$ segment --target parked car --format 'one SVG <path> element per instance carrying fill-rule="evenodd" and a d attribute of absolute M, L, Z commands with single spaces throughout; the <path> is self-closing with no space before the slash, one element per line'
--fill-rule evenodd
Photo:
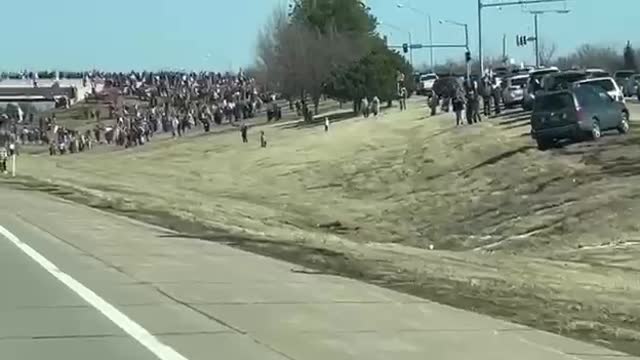
<path fill-rule="evenodd" d="M 524 95 L 522 106 L 524 110 L 532 110 L 534 102 L 536 96 L 536 92 L 543 90 L 542 80 L 546 75 L 559 72 L 559 69 L 556 67 L 550 67 L 548 68 L 536 69 L 529 71 L 529 78 L 527 86 Z"/>
<path fill-rule="evenodd" d="M 438 78 L 437 74 L 431 73 L 427 74 L 424 74 L 419 76 L 417 87 L 417 93 L 421 95 L 429 95 L 432 93 L 432 89 L 435 82 Z"/>
<path fill-rule="evenodd" d="M 584 70 L 584 71 L 591 76 L 589 77 L 611 77 L 611 74 L 607 71 L 602 69 L 595 68 L 591 68 Z"/>
<path fill-rule="evenodd" d="M 588 79 L 576 82 L 575 85 L 579 86 L 582 85 L 590 85 L 599 87 L 606 91 L 608 95 L 616 101 L 625 102 L 625 97 L 623 94 L 623 92 L 613 78 L 609 77 L 605 77 L 599 78 Z"/>
<path fill-rule="evenodd" d="M 518 104 L 522 103 L 524 96 L 524 92 L 530 75 L 514 75 L 504 79 L 501 85 L 502 87 L 502 100 L 505 107 L 511 107 Z"/>
<path fill-rule="evenodd" d="M 618 85 L 623 91 L 625 96 L 629 96 L 631 95 L 630 90 L 630 81 L 629 81 L 632 76 L 636 74 L 637 73 L 633 70 L 621 70 L 615 72 L 613 77 Z"/>
<path fill-rule="evenodd" d="M 630 95 L 628 96 L 631 96 L 639 94 L 640 88 L 640 74 L 634 74 L 630 79 L 631 84 Z"/>
<path fill-rule="evenodd" d="M 556 141 L 564 139 L 571 139 L 575 141 L 579 141 L 585 138 L 595 140 L 599 139 L 603 131 L 616 129 L 621 133 L 627 133 L 629 129 L 629 111 L 624 103 L 616 101 L 608 95 L 606 91 L 598 87 L 587 84 L 583 84 L 568 90 L 541 93 L 536 97 L 531 118 L 531 135 L 536 142 L 539 149 L 544 150 L 554 145 Z"/>

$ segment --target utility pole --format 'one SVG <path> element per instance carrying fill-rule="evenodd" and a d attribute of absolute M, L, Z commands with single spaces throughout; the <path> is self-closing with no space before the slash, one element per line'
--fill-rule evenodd
<path fill-rule="evenodd" d="M 502 58 L 503 62 L 507 63 L 508 58 L 507 57 L 507 49 L 506 34 L 503 34 L 502 45 Z"/>
<path fill-rule="evenodd" d="M 539 13 L 534 13 L 534 27 L 535 47 L 535 57 L 536 67 L 540 67 L 540 61 L 539 44 L 539 40 L 538 21 L 538 17 Z"/>
<path fill-rule="evenodd" d="M 484 63 L 482 45 L 482 9 L 492 7 L 500 7 L 520 5 L 520 6 L 525 5 L 556 2 L 567 1 L 565 0 L 517 0 L 491 3 L 487 4 L 483 3 L 483 0 L 478 0 L 477 4 L 478 16 L 478 49 L 480 77 L 484 71 Z"/>
<path fill-rule="evenodd" d="M 535 59 L 536 67 L 540 66 L 540 51 L 539 44 L 540 46 L 539 29 L 539 15 L 547 13 L 551 13 L 566 14 L 570 12 L 570 10 L 566 9 L 563 10 L 542 10 L 530 11 L 528 12 L 534 16 L 534 30 L 535 52 Z"/>

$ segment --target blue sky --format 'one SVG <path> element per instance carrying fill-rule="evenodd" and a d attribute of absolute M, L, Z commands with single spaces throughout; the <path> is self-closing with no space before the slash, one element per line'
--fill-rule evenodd
<path fill-rule="evenodd" d="M 251 63 L 254 57 L 257 31 L 263 26 L 274 6 L 285 4 L 285 0 L 112 0 L 107 1 L 77 0 L 22 0 L 3 2 L 1 8 L 4 15 L 0 27 L 3 31 L 3 50 L 0 56 L 0 69 L 4 70 L 61 68 L 75 70 L 95 67 L 108 70 L 176 68 L 226 70 Z M 628 39 L 640 46 L 640 30 L 636 17 L 640 10 L 640 0 L 567 0 L 566 7 L 573 12 L 563 15 L 553 13 L 540 17 L 540 37 L 557 45 L 559 54 L 566 53 L 582 43 L 605 44 L 622 48 Z M 523 12 L 528 9 L 564 9 L 566 5 L 561 2 L 542 6 L 494 8 L 484 10 L 484 48 L 487 55 L 501 54 L 503 33 L 507 34 L 508 53 L 516 59 L 528 62 L 533 58 L 533 47 L 517 48 L 515 44 L 515 34 L 533 34 L 533 17 Z M 476 0 L 404 0 L 405 3 L 432 15 L 434 43 L 458 43 L 464 41 L 463 28 L 438 23 L 437 19 L 447 19 L 469 24 L 472 52 L 477 53 L 477 23 Z M 380 21 L 401 27 L 402 31 L 383 26 L 380 31 L 388 35 L 390 43 L 399 44 L 406 41 L 406 32 L 411 31 L 415 42 L 424 42 L 426 37 L 425 17 L 405 9 L 398 9 L 396 0 L 366 0 Z M 436 61 L 463 56 L 458 50 L 435 50 Z M 426 50 L 415 50 L 414 64 L 425 63 L 428 58 Z M 16 32 L 13 37 L 6 36 L 12 31 Z"/>

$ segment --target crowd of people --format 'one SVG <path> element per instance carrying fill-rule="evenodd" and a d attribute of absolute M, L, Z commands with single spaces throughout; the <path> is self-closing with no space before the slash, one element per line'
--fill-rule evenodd
<path fill-rule="evenodd" d="M 12 128 L 8 131 L 21 143 L 42 143 L 49 144 L 50 155 L 81 152 L 92 148 L 95 143 L 113 144 L 125 147 L 139 146 L 149 142 L 157 133 L 168 133 L 175 137 L 180 137 L 196 128 L 208 133 L 213 126 L 227 123 L 236 126 L 257 116 L 258 112 L 267 104 L 268 121 L 280 119 L 282 115 L 274 94 L 262 92 L 253 80 L 241 71 L 236 74 L 226 74 L 207 72 L 194 73 L 180 72 L 146 72 L 114 73 L 95 72 L 83 74 L 83 82 L 93 90 L 86 103 L 96 102 L 96 110 L 85 110 L 85 118 L 95 119 L 95 127 L 81 131 L 69 129 L 58 125 L 55 116 L 43 118 L 36 124 L 32 114 L 28 120 L 10 121 Z M 99 111 L 98 100 L 108 103 L 109 118 L 116 121 L 107 121 Z M 98 92 L 96 84 L 102 84 Z"/>
<path fill-rule="evenodd" d="M 428 100 L 428 105 L 431 111 L 432 116 L 436 115 L 438 107 L 447 113 L 451 110 L 456 114 L 456 126 L 463 125 L 465 119 L 468 125 L 483 121 L 480 112 L 480 107 L 481 101 L 483 106 L 482 113 L 485 117 L 491 116 L 492 111 L 497 117 L 501 112 L 501 87 L 498 78 L 489 73 L 481 78 L 479 82 L 472 79 L 459 80 L 458 78 L 449 78 L 449 83 L 442 86 L 436 91 L 432 93 Z"/>

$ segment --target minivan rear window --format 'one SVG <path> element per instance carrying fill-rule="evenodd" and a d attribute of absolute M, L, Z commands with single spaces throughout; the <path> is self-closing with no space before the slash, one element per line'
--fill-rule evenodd
<path fill-rule="evenodd" d="M 573 96 L 567 93 L 560 93 L 558 94 L 552 94 L 540 96 L 535 99 L 535 109 L 539 111 L 553 111 L 560 110 L 575 106 Z"/>

